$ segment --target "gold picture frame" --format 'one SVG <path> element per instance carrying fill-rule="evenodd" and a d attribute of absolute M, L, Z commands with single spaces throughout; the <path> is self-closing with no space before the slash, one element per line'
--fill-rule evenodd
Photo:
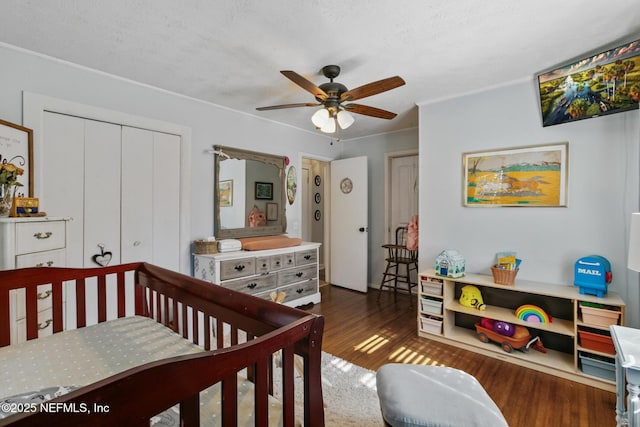
<path fill-rule="evenodd" d="M 568 142 L 540 145 L 463 153 L 463 205 L 469 207 L 494 207 L 498 206 L 521 207 L 567 207 L 568 157 Z"/>
<path fill-rule="evenodd" d="M 24 170 L 23 175 L 19 177 L 19 181 L 23 186 L 17 188 L 16 196 L 25 197 L 33 197 L 34 190 L 33 187 L 34 182 L 33 175 L 33 130 L 4 120 L 0 120 L 0 163 L 6 164 L 11 163 Z"/>

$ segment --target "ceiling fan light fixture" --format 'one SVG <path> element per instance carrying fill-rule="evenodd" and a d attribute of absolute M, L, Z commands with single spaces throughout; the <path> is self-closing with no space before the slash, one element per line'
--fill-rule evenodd
<path fill-rule="evenodd" d="M 340 110 L 337 115 L 337 120 L 339 125 L 341 129 L 346 129 L 351 126 L 354 122 L 355 120 L 353 116 L 348 112 L 344 110 Z"/>
<path fill-rule="evenodd" d="M 334 118 L 330 118 L 325 124 L 325 125 L 320 128 L 321 131 L 325 133 L 335 133 L 336 129 L 336 122 Z"/>
<path fill-rule="evenodd" d="M 330 116 L 329 111 L 325 108 L 321 108 L 314 113 L 311 119 L 312 123 L 318 128 L 323 128 L 330 120 Z"/>

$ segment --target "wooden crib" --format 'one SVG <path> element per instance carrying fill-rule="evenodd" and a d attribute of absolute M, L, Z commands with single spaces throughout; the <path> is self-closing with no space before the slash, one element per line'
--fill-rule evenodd
<path fill-rule="evenodd" d="M 7 368 L 11 354 L 43 345 L 52 350 L 54 339 L 109 326 L 111 322 L 136 321 L 163 331 L 153 331 L 192 348 L 188 352 L 135 366 L 88 384 L 75 384 L 78 388 L 51 400 L 55 405 L 25 405 L 12 408 L 17 413 L 0 420 L 0 426 L 48 426 L 52 425 L 123 426 L 149 426 L 153 417 L 171 408 L 178 412 L 181 426 L 211 425 L 234 426 L 244 423 L 238 420 L 248 416 L 239 410 L 238 391 L 240 376 L 251 382 L 251 418 L 255 426 L 273 425 L 274 372 L 282 372 L 276 380 L 280 414 L 276 414 L 277 425 L 292 426 L 303 421 L 305 426 L 324 426 L 321 378 L 321 348 L 324 319 L 319 316 L 240 293 L 146 263 L 131 263 L 122 265 L 85 269 L 59 268 L 34 268 L 0 271 L 0 366 Z M 51 298 L 51 336 L 42 336 L 38 323 L 39 300 Z M 218 387 L 220 404 L 215 407 L 216 415 L 202 415 L 202 390 Z M 14 318 L 17 304 L 22 304 L 26 313 L 26 342 L 16 343 Z M 303 362 L 302 387 L 295 385 L 296 373 L 293 362 L 297 354 Z M 303 416 L 295 417 L 295 391 L 303 393 Z M 88 371 L 100 371 L 99 360 Z M 64 350 L 71 360 L 75 347 Z M 279 359 L 278 368 L 274 367 L 274 354 Z M 114 334 L 118 339 L 126 334 L 118 332 Z M 0 382 L 0 398 L 4 397 Z"/>

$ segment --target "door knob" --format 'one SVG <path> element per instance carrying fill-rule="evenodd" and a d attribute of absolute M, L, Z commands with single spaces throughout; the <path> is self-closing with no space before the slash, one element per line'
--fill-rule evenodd
<path fill-rule="evenodd" d="M 360 227 L 359 230 L 361 232 L 368 232 L 368 226 L 367 228 L 363 227 Z"/>

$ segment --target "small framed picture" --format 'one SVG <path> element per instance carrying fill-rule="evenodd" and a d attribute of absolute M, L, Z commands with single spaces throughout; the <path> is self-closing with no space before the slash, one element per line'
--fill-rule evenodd
<path fill-rule="evenodd" d="M 261 182 L 255 182 L 255 199 L 264 200 L 273 200 L 273 183 Z"/>
<path fill-rule="evenodd" d="M 278 204 L 276 203 L 266 203 L 266 219 L 269 221 L 274 221 L 278 220 Z"/>

